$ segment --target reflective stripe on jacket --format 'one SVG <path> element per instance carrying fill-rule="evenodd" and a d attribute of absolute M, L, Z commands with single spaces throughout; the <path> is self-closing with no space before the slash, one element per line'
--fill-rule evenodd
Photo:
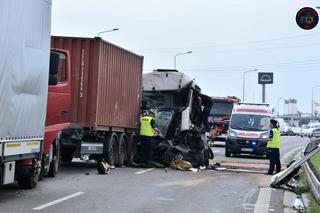
<path fill-rule="evenodd" d="M 272 140 L 268 142 L 267 147 L 268 148 L 280 148 L 280 132 L 277 128 L 273 128 L 272 130 L 273 134 L 273 136 Z"/>
<path fill-rule="evenodd" d="M 140 119 L 140 135 L 142 136 L 146 136 L 150 137 L 154 136 L 154 132 L 153 128 L 151 124 L 151 122 L 153 119 L 153 118 L 149 116 L 145 116 Z"/>

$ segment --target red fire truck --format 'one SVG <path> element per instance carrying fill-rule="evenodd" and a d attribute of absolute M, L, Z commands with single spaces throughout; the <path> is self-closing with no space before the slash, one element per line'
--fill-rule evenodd
<path fill-rule="evenodd" d="M 226 134 L 228 129 L 226 124 L 229 122 L 234 104 L 240 102 L 240 99 L 234 96 L 230 96 L 226 97 L 213 97 L 212 100 L 213 103 L 208 120 L 209 124 L 216 132 L 216 136 L 215 140 L 219 140 L 224 141 L 226 137 L 221 137 L 222 134 Z"/>

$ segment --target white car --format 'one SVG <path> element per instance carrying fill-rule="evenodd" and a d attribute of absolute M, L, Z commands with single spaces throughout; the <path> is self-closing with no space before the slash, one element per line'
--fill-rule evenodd
<path fill-rule="evenodd" d="M 300 131 L 299 132 L 299 136 L 303 137 L 305 133 L 307 133 L 309 131 L 310 127 L 309 125 L 302 125 Z"/>
<path fill-rule="evenodd" d="M 302 130 L 301 135 L 301 136 L 306 137 L 313 137 L 313 134 L 315 130 L 320 129 L 316 127 L 312 128 L 310 128 Z"/>
<path fill-rule="evenodd" d="M 320 128 L 315 128 L 312 132 L 312 137 L 319 138 L 320 138 Z"/>
<path fill-rule="evenodd" d="M 294 136 L 295 135 L 299 135 L 301 131 L 301 128 L 299 127 L 289 127 L 288 130 L 288 132 L 292 132 Z"/>

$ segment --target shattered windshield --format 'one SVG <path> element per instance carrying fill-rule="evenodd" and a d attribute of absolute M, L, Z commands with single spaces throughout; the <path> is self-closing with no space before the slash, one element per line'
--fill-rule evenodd
<path fill-rule="evenodd" d="M 168 128 L 171 122 L 173 116 L 173 112 L 171 111 L 161 111 L 157 113 L 157 116 L 155 120 L 156 124 L 156 126 L 160 129 L 161 133 L 165 136 L 167 134 Z"/>
<path fill-rule="evenodd" d="M 233 114 L 231 120 L 230 125 L 232 129 L 242 130 L 255 131 L 265 131 L 269 130 L 270 121 L 270 117 L 268 116 L 260 115 L 240 114 Z"/>
<path fill-rule="evenodd" d="M 161 92 L 157 91 L 153 92 L 144 92 L 143 95 L 143 100 L 147 102 L 147 106 L 153 109 L 164 108 L 170 108 L 183 107 L 187 106 L 188 102 L 188 96 L 190 89 L 183 89 L 185 90 L 173 91 L 169 91 Z"/>

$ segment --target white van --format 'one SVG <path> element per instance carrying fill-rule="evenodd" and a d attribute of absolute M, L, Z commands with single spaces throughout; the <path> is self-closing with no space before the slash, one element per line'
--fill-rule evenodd
<path fill-rule="evenodd" d="M 225 156 L 228 157 L 232 154 L 239 154 L 244 153 L 260 155 L 266 155 L 268 150 L 266 147 L 267 143 L 270 133 L 270 121 L 273 112 L 272 108 L 269 104 L 245 103 L 240 103 L 235 105 L 231 117 L 228 132 L 226 143 Z"/>
<path fill-rule="evenodd" d="M 287 124 L 285 122 L 283 118 L 275 118 L 276 121 L 277 119 L 279 126 L 279 130 L 281 135 L 286 135 L 288 130 Z"/>

